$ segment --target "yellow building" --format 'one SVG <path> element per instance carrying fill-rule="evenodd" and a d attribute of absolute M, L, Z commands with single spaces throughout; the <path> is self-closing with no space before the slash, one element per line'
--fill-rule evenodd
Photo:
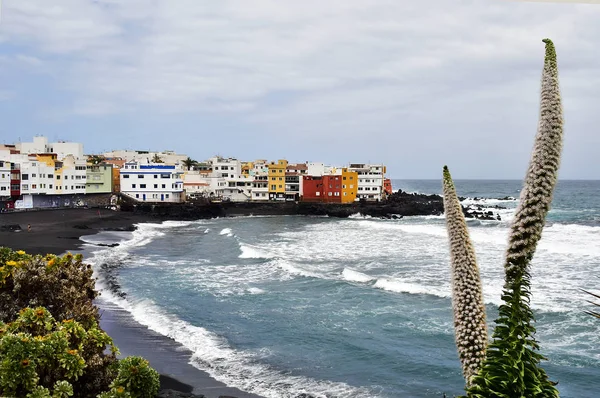
<path fill-rule="evenodd" d="M 342 190 L 341 203 L 353 203 L 356 199 L 358 192 L 358 173 L 355 171 L 350 171 L 346 168 L 342 168 Z"/>
<path fill-rule="evenodd" d="M 278 160 L 277 163 L 271 161 L 268 165 L 268 179 L 269 183 L 268 187 L 269 191 L 269 200 L 285 200 L 285 179 L 286 171 L 288 163 L 287 160 Z"/>

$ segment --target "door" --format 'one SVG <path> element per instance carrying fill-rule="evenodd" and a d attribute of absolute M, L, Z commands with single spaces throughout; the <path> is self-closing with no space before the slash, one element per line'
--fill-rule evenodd
<path fill-rule="evenodd" d="M 164 194 L 161 194 L 161 201 L 164 201 Z"/>
<path fill-rule="evenodd" d="M 146 194 L 143 194 L 143 201 L 147 200 L 146 199 Z"/>

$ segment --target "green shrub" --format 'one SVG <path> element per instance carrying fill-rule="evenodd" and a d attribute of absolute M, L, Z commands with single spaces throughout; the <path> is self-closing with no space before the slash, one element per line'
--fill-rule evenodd
<path fill-rule="evenodd" d="M 17 320 L 7 324 L 0 322 L 0 393 L 16 396 L 49 396 L 51 386 L 54 391 L 52 397 L 73 396 L 73 384 L 83 375 L 87 365 L 83 355 L 87 347 L 110 347 L 113 353 L 117 351 L 110 337 L 95 325 L 87 329 L 75 320 L 56 321 L 44 307 L 26 308 L 20 311 Z"/>
<path fill-rule="evenodd" d="M 95 339 L 88 339 L 83 343 L 81 354 L 86 364 L 85 373 L 72 383 L 75 395 L 79 397 L 94 397 L 99 393 L 107 390 L 116 373 L 116 356 L 113 352 L 105 353 L 106 345 L 96 343 L 104 332 L 98 328 L 99 320 L 98 308 L 93 304 L 93 299 L 97 297 L 91 266 L 84 263 L 81 255 L 73 255 L 69 253 L 63 256 L 48 255 L 44 256 L 31 256 L 22 251 L 16 251 L 6 248 L 0 248 L 0 322 L 9 323 L 15 321 L 21 309 L 28 307 L 45 307 L 58 322 L 73 320 L 89 333 L 95 335 Z M 50 383 L 43 386 L 51 387 Z"/>
<path fill-rule="evenodd" d="M 111 390 L 109 394 L 114 395 L 103 395 L 102 398 L 117 397 L 125 396 L 133 398 L 153 398 L 157 393 L 160 386 L 159 375 L 154 369 L 150 367 L 148 361 L 140 357 L 127 357 L 119 362 L 119 368 L 117 376 L 111 385 Z"/>

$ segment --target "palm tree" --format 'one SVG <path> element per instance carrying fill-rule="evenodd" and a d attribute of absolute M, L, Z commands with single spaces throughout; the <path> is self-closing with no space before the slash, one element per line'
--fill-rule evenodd
<path fill-rule="evenodd" d="M 198 162 L 188 157 L 188 158 L 182 161 L 183 165 L 187 168 L 188 171 L 192 169 L 192 167 L 198 164 Z"/>
<path fill-rule="evenodd" d="M 160 156 L 158 154 L 154 154 L 153 159 L 152 157 L 152 162 L 155 163 L 164 163 Z"/>

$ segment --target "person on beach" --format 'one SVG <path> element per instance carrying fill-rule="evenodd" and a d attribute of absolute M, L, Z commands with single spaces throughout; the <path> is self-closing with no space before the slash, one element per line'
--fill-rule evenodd
<path fill-rule="evenodd" d="M 27 226 L 27 231 L 30 232 L 31 232 L 31 226 L 29 223 Z"/>

